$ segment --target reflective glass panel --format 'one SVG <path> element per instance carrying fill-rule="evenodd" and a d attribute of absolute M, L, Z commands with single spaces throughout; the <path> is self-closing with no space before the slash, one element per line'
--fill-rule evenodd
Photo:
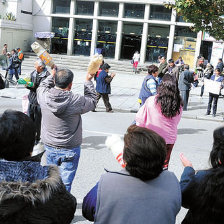
<path fill-rule="evenodd" d="M 74 30 L 74 36 L 73 49 L 73 53 L 76 55 L 84 55 L 89 56 L 90 54 L 91 45 L 92 33 L 92 20 L 84 19 L 75 19 Z"/>
<path fill-rule="evenodd" d="M 75 14 L 78 15 L 93 15 L 94 13 L 94 2 L 92 1 L 76 1 L 76 5 L 75 9 L 76 7 Z"/>
<path fill-rule="evenodd" d="M 65 14 L 65 13 L 68 14 L 70 13 L 70 6 L 71 0 L 53 0 L 53 13 L 60 14 L 60 13 Z"/>
<path fill-rule="evenodd" d="M 157 63 L 158 57 L 159 56 L 166 56 L 167 54 L 168 43 L 169 37 L 170 27 L 168 26 L 163 26 L 149 25 L 148 32 L 147 44 L 146 57 L 146 61 Z"/>
<path fill-rule="evenodd" d="M 98 32 L 97 43 L 96 48 L 97 46 L 96 52 L 101 53 L 102 53 L 104 57 L 114 58 L 115 53 L 116 39 L 117 26 L 117 22 L 109 21 L 99 21 L 99 23 L 98 28 L 99 26 Z"/>
<path fill-rule="evenodd" d="M 161 20 L 170 21 L 171 19 L 171 10 L 164 7 L 165 6 L 155 5 L 150 5 L 150 19 L 153 20 Z"/>
<path fill-rule="evenodd" d="M 118 16 L 119 8 L 119 4 L 117 3 L 101 2 L 100 1 L 99 10 L 99 15 L 102 16 L 107 16 L 116 17 Z"/>
<path fill-rule="evenodd" d="M 69 26 L 69 19 L 67 18 L 54 18 L 53 16 L 52 21 L 52 32 L 56 33 L 54 38 L 52 38 L 52 53 L 66 53 L 67 51 L 68 34 Z"/>
<path fill-rule="evenodd" d="M 124 17 L 127 18 L 140 18 L 140 19 L 144 18 L 145 5 L 141 4 L 125 4 L 124 7 Z"/>

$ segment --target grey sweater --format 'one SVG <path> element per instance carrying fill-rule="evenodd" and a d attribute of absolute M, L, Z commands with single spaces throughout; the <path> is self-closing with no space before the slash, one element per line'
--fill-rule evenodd
<path fill-rule="evenodd" d="M 37 90 L 37 98 L 40 105 L 42 114 L 41 131 L 41 138 L 44 144 L 50 146 L 58 148 L 65 148 L 70 149 L 81 145 L 82 141 L 82 122 L 81 115 L 87 112 L 95 109 L 96 101 L 96 93 L 92 81 L 85 82 L 84 87 L 84 96 L 78 95 L 80 94 L 75 94 L 71 91 L 63 90 L 54 88 L 54 83 L 53 76 L 51 75 L 42 82 Z"/>

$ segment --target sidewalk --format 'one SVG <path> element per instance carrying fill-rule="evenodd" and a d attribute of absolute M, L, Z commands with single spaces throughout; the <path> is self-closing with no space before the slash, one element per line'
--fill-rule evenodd
<path fill-rule="evenodd" d="M 144 78 L 144 74 L 139 75 L 129 74 L 117 74 L 116 75 L 111 84 L 112 93 L 110 99 L 111 104 L 114 111 L 125 112 L 138 112 L 139 105 L 137 101 L 142 82 Z M 223 121 L 224 113 L 224 98 L 221 96 L 218 102 L 217 115 L 214 119 L 211 115 L 207 116 L 205 114 L 207 110 L 208 98 L 208 94 L 205 93 L 201 99 L 200 95 L 200 87 L 195 87 L 197 88 L 192 89 L 190 93 L 189 103 L 188 107 L 188 111 L 184 111 L 182 117 L 187 118 L 204 120 Z M 17 99 L 21 99 L 24 95 L 28 94 L 29 90 L 20 85 L 16 87 L 11 86 L 7 89 L 0 90 L 0 97 L 5 97 Z M 73 92 L 83 94 L 83 85 L 85 78 L 86 72 L 75 70 L 74 73 L 74 81 L 72 89 Z M 102 100 L 100 100 L 98 105 L 96 109 L 98 111 L 106 111 Z M 27 74 L 20 76 L 22 77 L 30 76 L 28 75 L 33 71 L 29 70 L 23 70 Z M 0 73 L 4 74 L 4 71 L 0 71 Z"/>

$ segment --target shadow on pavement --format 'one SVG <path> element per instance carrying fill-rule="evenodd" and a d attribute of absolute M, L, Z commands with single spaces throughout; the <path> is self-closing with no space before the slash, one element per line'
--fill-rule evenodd
<path fill-rule="evenodd" d="M 105 141 L 107 137 L 108 136 L 91 136 L 83 138 L 83 142 L 81 147 L 82 149 L 95 150 L 99 150 L 105 148 Z"/>
<path fill-rule="evenodd" d="M 195 134 L 200 132 L 207 131 L 206 129 L 200 129 L 186 128 L 180 128 L 182 129 L 178 129 L 178 135 L 189 134 Z"/>

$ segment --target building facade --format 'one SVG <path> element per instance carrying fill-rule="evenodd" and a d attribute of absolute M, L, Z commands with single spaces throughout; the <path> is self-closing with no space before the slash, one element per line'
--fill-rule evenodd
<path fill-rule="evenodd" d="M 193 24 L 184 22 L 182 18 L 176 15 L 176 11 L 165 8 L 163 4 L 163 0 L 28 0 L 0 0 L 0 16 L 2 10 L 11 9 L 16 16 L 16 21 L 8 21 L 0 18 L 0 40 L 1 44 L 15 39 L 11 45 L 16 48 L 15 44 L 26 50 L 30 49 L 31 42 L 35 40 L 34 35 L 37 32 L 54 32 L 55 36 L 51 40 L 51 53 L 73 55 L 92 55 L 96 52 L 102 52 L 106 58 L 113 58 L 116 60 L 131 59 L 135 51 L 140 51 L 140 63 L 150 62 L 152 63 L 157 62 L 159 54 L 175 60 L 181 55 L 185 62 L 194 67 L 199 54 L 207 55 L 207 59 L 211 58 L 212 50 L 211 42 L 205 41 L 202 32 L 198 33 L 192 32 L 190 28 Z"/>

